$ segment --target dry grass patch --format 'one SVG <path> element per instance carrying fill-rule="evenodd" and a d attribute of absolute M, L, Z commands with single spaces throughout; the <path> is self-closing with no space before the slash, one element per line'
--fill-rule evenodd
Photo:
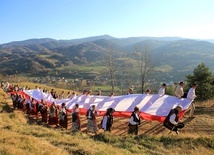
<path fill-rule="evenodd" d="M 196 118 L 191 120 L 187 118 L 186 126 L 179 136 L 175 134 L 167 135 L 168 131 L 162 131 L 158 134 L 155 130 L 158 128 L 163 128 L 161 124 L 157 122 L 152 122 L 152 123 L 144 121 L 141 127 L 141 131 L 139 136 L 131 136 L 126 134 L 127 125 L 124 123 L 128 119 L 116 118 L 112 133 L 104 133 L 102 132 L 97 135 L 88 135 L 83 132 L 76 133 L 72 133 L 71 130 L 65 130 L 57 128 L 51 128 L 44 124 L 39 125 L 35 122 L 29 122 L 27 115 L 24 115 L 22 111 L 14 111 L 9 104 L 1 101 L 0 106 L 0 154 L 10 155 L 25 154 L 29 155 L 33 154 L 62 155 L 72 154 L 77 155 L 121 155 L 125 154 L 130 155 L 134 154 L 138 155 L 143 154 L 159 155 L 172 154 L 176 155 L 185 154 L 190 154 L 198 155 L 203 154 L 210 155 L 214 154 L 214 136 L 213 131 L 214 123 L 212 110 L 214 109 L 209 107 L 210 103 L 207 103 L 207 106 L 196 109 Z M 118 132 L 117 128 L 118 128 L 122 131 Z M 209 108 L 210 112 L 206 113 Z M 7 96 L 5 93 L 0 91 L 2 93 Z M 0 96 L 1 100 L 3 96 Z M 125 134 L 119 134 L 124 132 Z"/>

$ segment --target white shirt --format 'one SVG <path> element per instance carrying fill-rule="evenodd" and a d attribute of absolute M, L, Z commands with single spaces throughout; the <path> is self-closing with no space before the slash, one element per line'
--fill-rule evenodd
<path fill-rule="evenodd" d="M 173 124 L 175 125 L 179 124 L 175 121 L 176 115 L 174 114 L 173 113 L 170 117 L 169 121 Z"/>
<path fill-rule="evenodd" d="M 183 86 L 182 88 L 179 84 L 179 87 L 178 85 L 175 91 L 175 93 L 176 97 L 180 98 L 184 95 L 183 88 Z"/>
<path fill-rule="evenodd" d="M 195 89 L 194 88 L 190 88 L 188 92 L 187 97 L 188 98 L 192 100 L 194 100 L 197 96 L 195 94 Z"/>
<path fill-rule="evenodd" d="M 59 97 L 59 99 L 64 99 L 64 94 L 60 94 Z"/>
<path fill-rule="evenodd" d="M 31 110 L 32 108 L 32 102 L 29 98 L 26 103 L 27 105 L 28 103 Z"/>
<path fill-rule="evenodd" d="M 164 95 L 165 93 L 165 88 L 162 88 L 162 86 L 159 90 L 158 95 Z"/>
<path fill-rule="evenodd" d="M 61 106 L 60 110 L 60 114 L 64 113 L 65 114 L 66 114 L 66 110 L 64 106 L 63 109 Z"/>
<path fill-rule="evenodd" d="M 105 131 L 106 129 L 106 128 L 108 117 L 106 116 L 104 116 L 102 124 L 102 127 Z"/>

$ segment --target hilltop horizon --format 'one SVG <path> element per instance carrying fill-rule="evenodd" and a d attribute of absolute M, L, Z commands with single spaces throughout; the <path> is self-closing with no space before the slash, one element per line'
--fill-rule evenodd
<path fill-rule="evenodd" d="M 136 38 L 146 38 L 151 39 L 155 38 L 159 39 L 170 38 L 174 38 L 179 40 L 180 39 L 197 40 L 210 41 L 208 42 L 214 43 L 214 38 L 190 38 L 179 36 L 135 36 L 121 37 L 117 37 L 112 35 L 106 34 L 103 34 L 99 35 L 94 35 L 82 37 L 74 38 L 70 37 L 72 38 L 60 38 L 44 37 L 35 37 L 23 39 L 17 40 L 13 40 L 8 42 L 0 43 L 0 45 L 8 44 L 10 43 L 26 41 L 35 40 L 46 40 L 44 39 L 51 40 L 60 41 L 64 41 L 68 40 L 68 41 L 72 40 L 76 40 L 89 38 L 98 37 L 108 37 L 110 39 L 114 39 L 112 38 L 119 39 Z"/>
<path fill-rule="evenodd" d="M 139 74 L 138 59 L 136 56 L 136 47 L 149 47 L 152 53 L 152 60 L 156 65 L 152 78 L 157 80 L 166 81 L 177 81 L 184 80 L 186 75 L 190 74 L 197 65 L 204 62 L 211 70 L 214 70 L 213 60 L 214 52 L 214 42 L 203 40 L 197 40 L 173 37 L 162 37 L 158 38 L 152 37 L 115 38 L 108 35 L 103 35 L 101 36 L 88 37 L 80 39 L 64 40 L 56 40 L 48 38 L 38 39 L 33 39 L 8 43 L 0 46 L 0 71 L 4 74 L 26 74 L 29 76 L 44 76 L 48 75 L 50 76 L 59 75 L 64 77 L 92 79 L 95 77 L 103 78 L 108 77 L 108 71 L 106 67 L 106 59 L 108 55 L 108 51 L 112 51 L 111 55 L 114 55 L 114 60 L 118 64 L 117 68 L 120 68 L 117 73 L 118 80 L 124 77 L 123 76 L 124 72 L 127 72 L 126 76 L 132 76 L 133 81 L 138 81 Z"/>

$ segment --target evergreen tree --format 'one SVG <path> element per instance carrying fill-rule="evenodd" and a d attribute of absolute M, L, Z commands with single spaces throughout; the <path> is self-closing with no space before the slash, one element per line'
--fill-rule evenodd
<path fill-rule="evenodd" d="M 188 75 L 186 76 L 187 80 L 188 83 L 191 88 L 191 86 L 193 83 L 196 83 L 198 86 L 196 90 L 197 100 L 206 100 L 214 97 L 214 90 L 213 92 L 214 87 L 213 83 L 214 79 L 214 77 L 212 73 L 207 66 L 203 63 L 201 63 L 194 69 L 193 74 L 194 75 Z"/>

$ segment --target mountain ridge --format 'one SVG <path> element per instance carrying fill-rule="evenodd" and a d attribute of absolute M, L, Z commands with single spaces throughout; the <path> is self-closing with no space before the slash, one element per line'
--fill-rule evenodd
<path fill-rule="evenodd" d="M 53 75 L 57 72 L 61 75 L 65 74 L 71 77 L 81 77 L 87 75 L 95 76 L 94 74 L 101 76 L 103 75 L 107 76 L 108 72 L 106 68 L 106 61 L 109 54 L 111 54 L 120 67 L 118 74 L 122 74 L 123 69 L 130 70 L 130 74 L 131 74 L 137 77 L 139 71 L 137 70 L 138 66 L 138 60 L 133 56 L 139 46 L 141 51 L 146 47 L 148 51 L 152 53 L 152 60 L 157 64 L 155 75 L 159 76 L 157 78 L 166 76 L 168 80 L 172 76 L 178 79 L 184 78 L 186 74 L 190 73 L 198 64 L 204 62 L 214 71 L 213 57 L 214 59 L 214 44 L 203 40 L 198 40 L 175 37 L 161 37 L 157 38 L 149 37 L 115 38 L 107 35 L 102 36 L 97 36 L 80 39 L 68 40 L 57 40 L 48 38 L 38 39 L 32 39 L 24 41 L 5 44 L 1 45 L 0 50 L 0 72 L 5 74 L 26 73 L 30 75 L 46 75 L 48 74 Z M 93 67 L 94 65 L 99 67 Z M 180 75 L 177 75 L 179 71 Z"/>

